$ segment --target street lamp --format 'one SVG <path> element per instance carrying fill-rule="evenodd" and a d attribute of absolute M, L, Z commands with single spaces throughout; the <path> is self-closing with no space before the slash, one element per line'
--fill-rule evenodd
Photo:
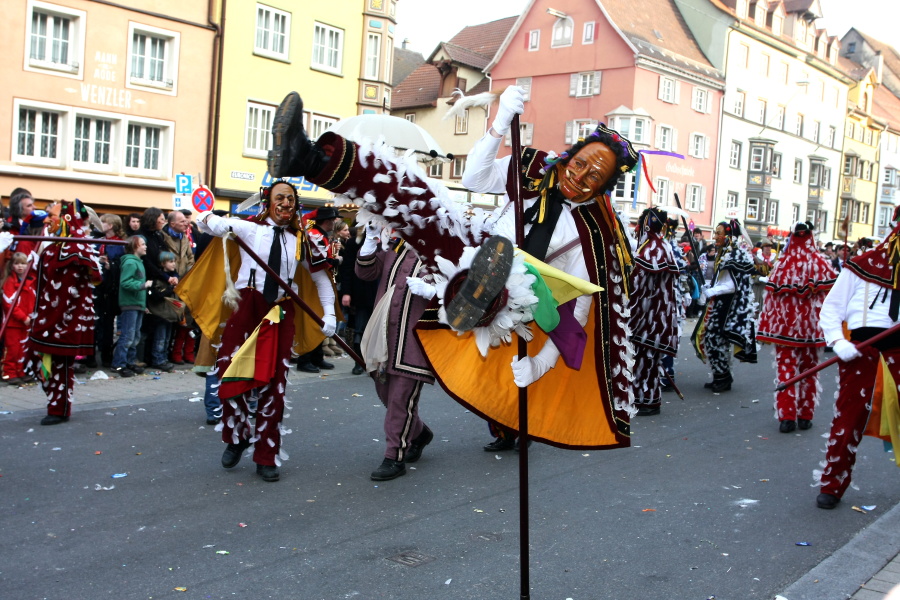
<path fill-rule="evenodd" d="M 546 12 L 551 15 L 558 18 L 566 18 L 568 15 L 565 13 L 556 9 L 552 8 L 548 8 L 547 7 Z"/>

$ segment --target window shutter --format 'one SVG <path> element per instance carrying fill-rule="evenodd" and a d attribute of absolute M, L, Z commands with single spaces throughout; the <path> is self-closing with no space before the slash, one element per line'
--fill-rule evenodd
<path fill-rule="evenodd" d="M 671 147 L 668 149 L 672 152 L 677 152 L 677 131 L 673 126 L 672 130 Z"/>
<path fill-rule="evenodd" d="M 691 104 L 692 108 L 697 108 L 700 89 L 695 85 L 692 89 L 692 97 Z M 702 106 L 698 107 L 702 109 Z"/>
<path fill-rule="evenodd" d="M 569 97 L 576 96 L 578 87 L 579 79 L 579 73 L 574 73 L 570 75 L 570 84 Z"/>
<path fill-rule="evenodd" d="M 594 80 L 593 84 L 592 95 L 599 95 L 601 88 L 601 81 L 602 71 L 594 71 Z"/>
<path fill-rule="evenodd" d="M 704 186 L 700 186 L 700 203 L 699 210 L 701 213 L 705 211 L 705 198 L 706 194 L 705 191 L 706 191 Z"/>
<path fill-rule="evenodd" d="M 597 31 L 596 33 L 597 23 L 595 22 L 591 22 L 592 26 L 591 31 L 591 35 L 590 39 L 586 39 L 585 41 L 593 41 L 597 39 Z"/>
<path fill-rule="evenodd" d="M 666 78 L 661 75 L 659 78 L 658 89 L 658 99 L 663 100 L 664 100 L 664 83 L 665 79 Z"/>
<path fill-rule="evenodd" d="M 711 139 L 709 136 L 704 136 L 703 158 L 709 158 L 710 151 Z"/>
<path fill-rule="evenodd" d="M 524 123 L 524 129 L 522 137 L 522 145 L 528 146 L 532 144 L 533 138 L 533 133 L 534 123 Z"/>
<path fill-rule="evenodd" d="M 681 83 L 679 80 L 675 80 L 674 92 L 674 96 L 673 101 L 676 104 L 680 104 L 680 99 Z"/>
<path fill-rule="evenodd" d="M 704 108 L 705 114 L 712 114 L 712 90 L 707 90 L 706 98 Z"/>
<path fill-rule="evenodd" d="M 654 144 L 656 148 L 661 148 L 661 134 L 662 128 L 659 124 L 658 126 L 657 124 L 656 129 L 655 144 Z"/>
<path fill-rule="evenodd" d="M 565 143 L 570 145 L 574 143 L 573 136 L 574 131 L 575 127 L 575 121 L 566 121 L 565 138 Z"/>

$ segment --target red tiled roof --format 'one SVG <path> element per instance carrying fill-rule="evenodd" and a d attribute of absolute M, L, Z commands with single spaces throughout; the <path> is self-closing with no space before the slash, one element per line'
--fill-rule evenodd
<path fill-rule="evenodd" d="M 421 53 L 411 50 L 399 47 L 394 49 L 394 63 L 392 73 L 392 85 L 395 86 L 401 82 L 418 67 L 425 63 L 425 59 Z"/>
<path fill-rule="evenodd" d="M 391 105 L 392 110 L 428 106 L 435 106 L 440 89 L 441 77 L 436 67 L 430 64 L 423 64 L 415 70 L 399 84 L 394 89 Z"/>
<path fill-rule="evenodd" d="M 891 46 L 863 33 L 856 28 L 857 33 L 876 51 L 880 51 L 884 61 L 884 66 L 894 73 L 895 76 L 900 77 L 900 55 L 896 49 Z"/>
<path fill-rule="evenodd" d="M 900 131 L 900 99 L 893 95 L 885 86 L 880 86 L 876 88 L 873 100 L 873 107 L 872 111 L 873 115 L 879 118 L 887 120 L 894 131 Z"/>
<path fill-rule="evenodd" d="M 487 66 L 493 55 L 487 56 L 457 45 L 446 42 L 440 46 L 452 61 L 480 70 Z"/>
<path fill-rule="evenodd" d="M 844 56 L 839 56 L 837 62 L 837 68 L 856 81 L 860 81 L 868 73 L 869 68 L 860 65 Z"/>
<path fill-rule="evenodd" d="M 673 0 L 602 0 L 602 4 L 615 25 L 636 45 L 641 53 L 658 59 L 663 59 L 682 67 L 686 67 L 671 54 L 683 57 L 696 63 L 691 70 L 708 70 L 708 74 L 713 74 L 714 69 L 698 45 Z M 660 49 L 668 52 L 659 52 Z"/>
<path fill-rule="evenodd" d="M 517 20 L 519 16 L 512 16 L 477 25 L 467 26 L 449 40 L 449 43 L 487 57 L 488 62 L 492 59 Z"/>
<path fill-rule="evenodd" d="M 807 12 L 817 0 L 784 0 L 785 9 L 787 13 L 802 12 Z"/>

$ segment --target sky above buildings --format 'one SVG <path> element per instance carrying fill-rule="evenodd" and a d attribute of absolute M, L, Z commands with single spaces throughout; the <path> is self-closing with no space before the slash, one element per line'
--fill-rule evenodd
<path fill-rule="evenodd" d="M 408 48 L 418 51 L 427 58 L 439 43 L 450 39 L 465 26 L 479 24 L 506 17 L 520 15 L 530 0 L 456 0 L 446 3 L 436 3 L 432 0 L 401 0 L 398 4 L 398 20 L 397 33 L 398 45 L 405 39 L 409 40 Z M 893 18 L 887 18 L 884 7 L 893 3 L 883 0 L 820 0 L 824 17 L 819 23 L 820 28 L 823 24 L 830 34 L 842 36 L 851 26 L 900 50 L 900 33 Z"/>

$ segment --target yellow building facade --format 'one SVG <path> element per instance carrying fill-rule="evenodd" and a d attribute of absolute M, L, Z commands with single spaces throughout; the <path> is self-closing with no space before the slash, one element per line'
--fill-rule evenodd
<path fill-rule="evenodd" d="M 4 2 L 4 35 L 0 37 L 0 81 L 0 139 L 8 140 L 0 145 L 0 193 L 6 198 L 16 186 L 31 191 L 39 207 L 52 200 L 79 198 L 101 213 L 142 211 L 145 207 L 173 208 L 176 175 L 182 172 L 203 176 L 209 169 L 210 108 L 214 90 L 214 49 L 217 31 L 206 2 L 184 2 L 176 0 L 134 0 L 127 5 L 79 0 L 13 0 Z"/>
<path fill-rule="evenodd" d="M 874 69 L 865 69 L 853 74 L 856 83 L 849 90 L 839 195 L 840 200 L 839 217 L 835 222 L 834 238 L 845 239 L 852 243 L 863 237 L 873 236 L 875 224 L 879 166 L 879 144 L 887 123 L 871 114 L 875 89 L 880 84 Z"/>
<path fill-rule="evenodd" d="M 244 199 L 270 182 L 265 159 L 271 144 L 271 126 L 278 103 L 291 91 L 299 91 L 304 103 L 304 126 L 314 140 L 340 119 L 367 112 L 382 112 L 390 100 L 389 69 L 392 59 L 395 3 L 384 0 L 332 0 L 326 3 L 302 3 L 302 10 L 298 10 L 298 3 L 287 0 L 273 0 L 266 2 L 229 3 L 227 7 L 222 55 L 220 94 L 216 109 L 215 153 L 212 186 L 221 207 L 233 209 Z M 330 193 L 299 177 L 293 180 L 305 206 L 323 205 L 331 200 Z"/>

